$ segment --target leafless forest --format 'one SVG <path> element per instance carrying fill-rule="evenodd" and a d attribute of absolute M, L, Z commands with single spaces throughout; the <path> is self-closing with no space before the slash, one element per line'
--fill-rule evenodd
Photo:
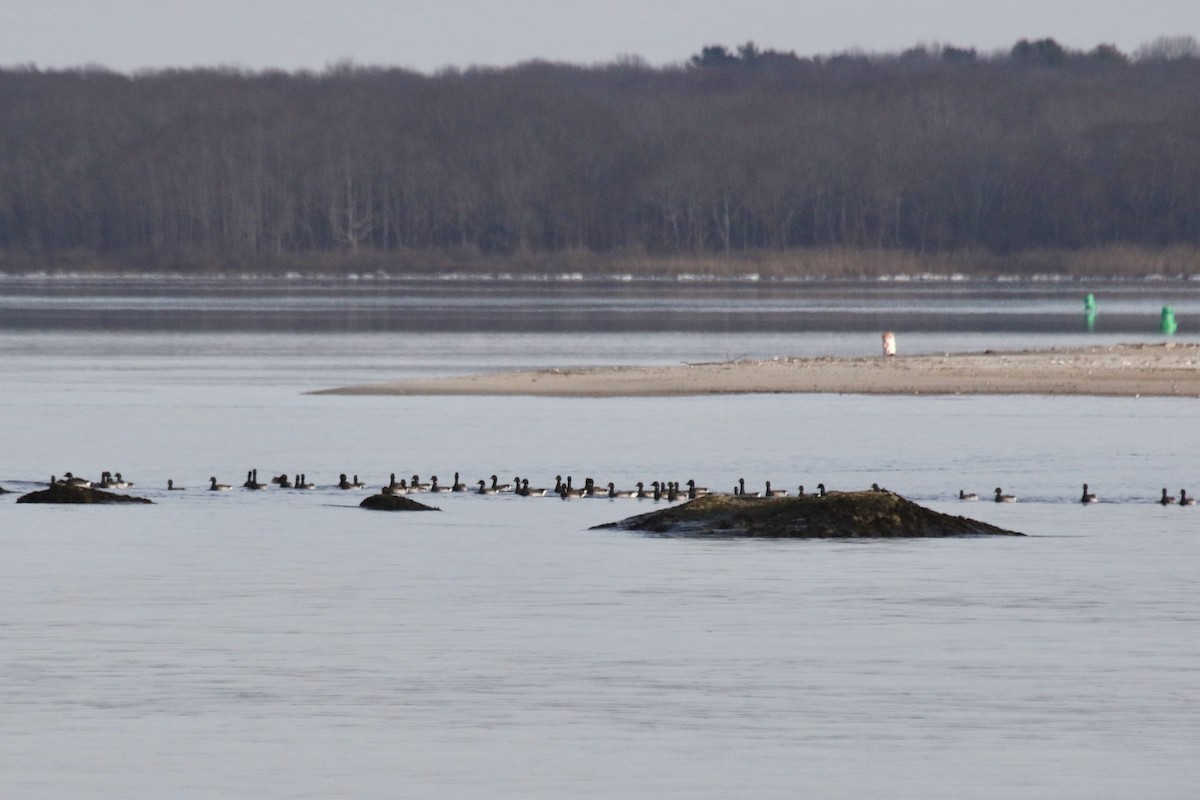
<path fill-rule="evenodd" d="M 181 271 L 368 268 L 399 272 L 565 265 L 587 269 L 729 271 L 840 274 L 929 269 L 1090 272 L 1200 271 L 1200 63 L 1195 41 L 1184 37 L 1126 55 L 1109 46 L 1074 53 L 1049 40 L 1019 42 L 1006 54 L 986 57 L 951 47 L 919 48 L 895 55 L 845 55 L 811 59 L 754 48 L 706 47 L 685 65 L 654 69 L 634 60 L 588 67 L 544 63 L 426 74 L 344 65 L 316 73 L 191 70 L 122 75 L 95 68 L 59 72 L 16 67 L 0 71 L 0 269 L 57 266 Z"/>

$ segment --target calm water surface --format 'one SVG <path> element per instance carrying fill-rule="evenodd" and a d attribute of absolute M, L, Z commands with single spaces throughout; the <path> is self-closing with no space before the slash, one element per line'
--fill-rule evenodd
<path fill-rule="evenodd" d="M 178 797 L 729 797 L 1072 798 L 1191 797 L 1200 775 L 1199 509 L 1153 505 L 1162 487 L 1200 489 L 1196 400 L 1061 398 L 774 396 L 667 399 L 403 398 L 306 396 L 309 389 L 399 377 L 566 364 L 663 363 L 731 357 L 876 352 L 879 332 L 678 330 L 636 334 L 461 329 L 447 333 L 165 330 L 6 326 L 0 321 L 0 407 L 5 419 L 0 486 L 26 492 L 52 474 L 122 471 L 156 506 L 84 508 L 24 506 L 0 497 L 0 795 L 25 798 Z M 363 495 L 331 488 L 342 471 L 381 485 L 390 473 L 453 476 L 528 475 L 536 485 L 565 474 L 618 483 L 689 478 L 722 489 L 737 481 L 859 489 L 875 481 L 944 512 L 962 513 L 1032 534 L 1028 539 L 826 542 L 696 541 L 587 529 L 655 506 L 652 502 L 437 495 L 438 514 L 370 514 L 355 507 Z M 1099 341 L 1081 333 L 995 330 L 985 321 L 969 332 L 903 331 L 900 344 L 935 351 Z M 237 486 L 251 467 L 265 475 L 306 472 L 318 491 L 203 492 L 210 474 Z M 952 501 L 959 487 L 985 494 L 997 485 L 1022 497 L 1015 506 Z M 1087 508 L 1074 502 L 1086 480 L 1105 502 Z M 1012 300 L 1011 314 L 1041 313 L 1031 302 Z M 167 477 L 189 488 L 168 495 Z"/>

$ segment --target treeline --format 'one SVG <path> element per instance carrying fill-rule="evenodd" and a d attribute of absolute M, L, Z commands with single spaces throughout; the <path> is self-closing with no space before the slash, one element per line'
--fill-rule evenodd
<path fill-rule="evenodd" d="M 1196 252 L 1200 232 L 1200 47 L 1188 37 L 1161 40 L 1128 57 L 1109 45 L 1074 53 L 1049 40 L 1019 42 L 1001 57 L 953 47 L 915 48 L 899 55 L 804 58 L 754 47 L 706 47 L 685 65 L 653 69 L 634 60 L 592 67 L 540 63 L 428 74 L 341 65 L 317 74 L 213 69 L 123 75 L 99 70 L 0 69 L 0 264 L 59 260 L 172 268 L 218 268 L 358 257 L 376 264 L 445 264 L 454 258 L 600 259 L 767 258 L 774 263 L 787 253 L 858 250 L 921 257 L 971 252 L 994 258 L 1029 252 Z"/>

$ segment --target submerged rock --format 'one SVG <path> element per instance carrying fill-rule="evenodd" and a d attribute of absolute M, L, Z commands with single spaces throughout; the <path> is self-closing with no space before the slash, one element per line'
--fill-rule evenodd
<path fill-rule="evenodd" d="M 642 531 L 671 536 L 767 537 L 788 538 L 908 538 L 997 535 L 1021 536 L 1025 535 L 968 518 L 944 514 L 922 507 L 886 489 L 854 492 L 830 492 L 824 497 L 809 495 L 797 497 L 763 498 L 721 495 L 705 496 L 681 505 L 595 527 Z"/>
<path fill-rule="evenodd" d="M 15 502 L 20 503 L 65 504 L 101 504 L 124 503 L 151 504 L 152 500 L 134 496 L 109 492 L 93 488 L 55 483 L 46 489 L 29 493 L 21 496 Z"/>
<path fill-rule="evenodd" d="M 359 505 L 363 508 L 385 511 L 436 511 L 440 510 L 400 495 L 382 493 L 365 498 Z"/>

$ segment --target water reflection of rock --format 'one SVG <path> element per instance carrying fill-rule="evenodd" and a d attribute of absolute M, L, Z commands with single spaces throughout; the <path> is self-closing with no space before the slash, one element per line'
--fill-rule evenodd
<path fill-rule="evenodd" d="M 643 531 L 666 536 L 763 537 L 786 538 L 914 538 L 1000 535 L 1021 536 L 1025 535 L 972 519 L 944 514 L 923 507 L 887 490 L 850 492 L 830 492 L 824 498 L 813 495 L 777 498 L 756 498 L 733 496 L 707 496 L 677 506 L 595 527 Z"/>

